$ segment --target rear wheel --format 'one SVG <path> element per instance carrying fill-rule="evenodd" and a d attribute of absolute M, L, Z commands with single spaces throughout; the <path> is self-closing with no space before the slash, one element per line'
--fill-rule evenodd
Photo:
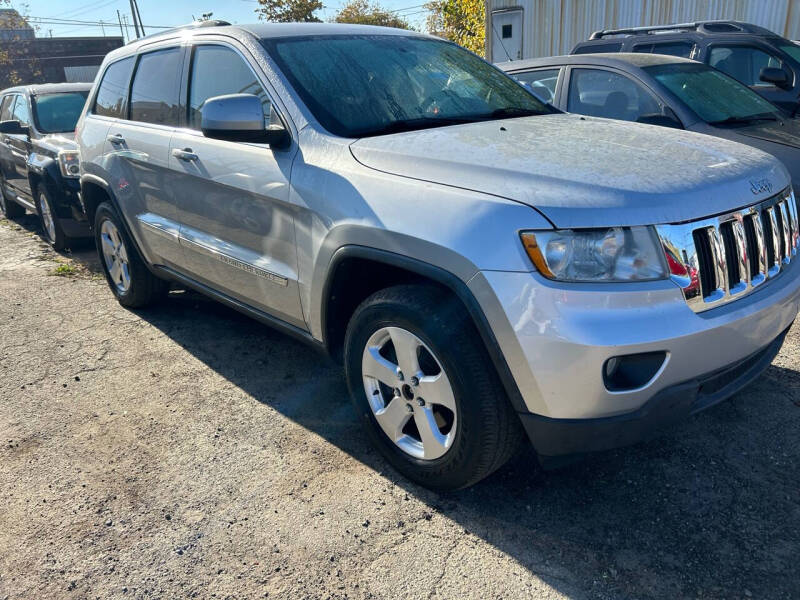
<path fill-rule="evenodd" d="M 377 447 L 392 465 L 410 479 L 432 489 L 451 490 L 466 487 L 485 477 L 504 464 L 519 447 L 522 437 L 521 425 L 509 402 L 473 325 L 460 302 L 442 290 L 428 285 L 404 285 L 378 291 L 359 306 L 349 324 L 345 344 L 345 365 L 350 392 L 358 413 Z"/>
<path fill-rule="evenodd" d="M 41 228 L 43 237 L 55 250 L 59 251 L 70 245 L 70 239 L 66 236 L 56 215 L 53 204 L 45 188 L 42 186 L 35 190 Z"/>
<path fill-rule="evenodd" d="M 121 305 L 131 308 L 144 307 L 160 300 L 168 290 L 168 283 L 158 278 L 150 272 L 123 227 L 119 215 L 110 203 L 102 203 L 97 209 L 95 217 L 95 240 L 101 264 L 109 286 Z"/>
<path fill-rule="evenodd" d="M 0 210 L 7 218 L 12 219 L 24 216 L 25 212 L 25 208 L 19 204 L 12 200 L 9 200 L 5 190 L 6 186 L 6 181 L 4 177 L 0 176 Z"/>

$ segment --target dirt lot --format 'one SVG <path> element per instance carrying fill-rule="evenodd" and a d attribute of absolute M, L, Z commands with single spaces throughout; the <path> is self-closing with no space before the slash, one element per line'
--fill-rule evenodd
<path fill-rule="evenodd" d="M 800 353 L 800 329 L 795 327 L 771 369 L 745 392 L 646 445 L 597 456 L 556 473 L 539 473 L 529 452 L 472 490 L 442 497 L 401 480 L 372 450 L 356 425 L 339 369 L 298 343 L 199 296 L 177 291 L 160 308 L 132 313 L 118 306 L 97 273 L 91 247 L 70 258 L 51 253 L 35 235 L 35 220 L 29 216 L 15 224 L 0 220 L 0 598 L 523 598 L 662 598 L 666 597 L 787 598 L 800 596 Z"/>

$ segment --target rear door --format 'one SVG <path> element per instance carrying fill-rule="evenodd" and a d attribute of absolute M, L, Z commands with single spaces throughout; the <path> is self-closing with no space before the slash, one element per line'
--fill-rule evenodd
<path fill-rule="evenodd" d="M 150 262 L 170 266 L 179 265 L 182 261 L 182 253 L 178 239 L 179 226 L 174 193 L 175 181 L 170 172 L 169 148 L 173 133 L 182 122 L 183 109 L 180 99 L 181 81 L 184 63 L 184 47 L 177 42 L 139 53 L 131 82 L 125 117 L 112 122 L 107 132 L 106 153 L 113 188 L 128 222 L 136 234 Z"/>
<path fill-rule="evenodd" d="M 31 193 L 27 168 L 27 159 L 32 149 L 29 134 L 4 134 L 4 142 L 8 148 L 13 165 L 8 182 L 16 191 L 21 196 L 30 203 Z M 26 95 L 18 94 L 13 105 L 11 116 L 11 120 L 16 120 L 24 127 L 31 127 L 31 114 L 29 101 Z"/>
<path fill-rule="evenodd" d="M 14 156 L 9 145 L 6 140 L 7 135 L 0 135 L 0 171 L 5 185 L 10 186 L 9 181 L 16 177 L 16 170 Z M 13 107 L 17 94 L 8 94 L 4 96 L 0 102 L 0 122 L 11 120 Z M 16 191 L 9 189 L 9 193 Z"/>
<path fill-rule="evenodd" d="M 238 93 L 254 94 L 261 99 L 265 123 L 280 121 L 288 126 L 288 122 L 281 117 L 271 94 L 251 65 L 245 48 L 221 41 L 213 43 L 199 43 L 193 47 L 189 72 L 187 126 L 172 136 L 170 163 L 175 176 L 175 187 L 186 265 L 194 278 L 232 297 L 298 326 L 305 327 L 299 300 L 294 223 L 294 207 L 289 201 L 289 177 L 296 146 L 292 145 L 289 150 L 273 150 L 267 144 L 231 142 L 205 138 L 200 129 L 202 108 L 205 101 L 216 96 Z"/>

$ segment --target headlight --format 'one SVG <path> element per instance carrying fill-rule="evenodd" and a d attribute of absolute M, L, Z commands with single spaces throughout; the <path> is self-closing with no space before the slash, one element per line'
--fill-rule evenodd
<path fill-rule="evenodd" d="M 656 280 L 666 278 L 665 257 L 654 228 L 640 226 L 636 227 L 619 227 L 602 229 L 523 232 L 521 238 L 528 255 L 540 273 L 550 279 L 573 282 L 611 282 Z"/>
<path fill-rule="evenodd" d="M 80 161 L 79 152 L 74 150 L 68 151 L 60 151 L 58 154 L 58 162 L 62 176 L 66 178 L 78 178 L 80 175 Z"/>

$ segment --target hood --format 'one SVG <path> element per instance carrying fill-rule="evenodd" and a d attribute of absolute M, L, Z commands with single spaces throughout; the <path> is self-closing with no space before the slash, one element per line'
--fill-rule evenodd
<path fill-rule="evenodd" d="M 783 121 L 766 121 L 760 122 L 744 127 L 735 127 L 730 129 L 731 133 L 737 134 L 743 138 L 743 143 L 748 143 L 748 139 L 760 140 L 783 145 L 800 150 L 800 121 L 797 119 L 787 119 Z"/>
<path fill-rule="evenodd" d="M 74 150 L 78 149 L 78 146 L 74 139 L 74 132 L 62 133 L 48 134 L 35 140 L 34 144 L 40 148 L 47 149 L 55 153 L 61 150 Z"/>
<path fill-rule="evenodd" d="M 389 173 L 495 195 L 523 203 L 540 211 L 557 227 L 595 227 L 670 223 L 692 220 L 753 204 L 779 191 L 790 183 L 783 167 L 776 159 L 758 150 L 723 139 L 667 128 L 564 114 L 491 121 L 360 139 L 350 146 L 354 157 L 365 166 Z"/>

